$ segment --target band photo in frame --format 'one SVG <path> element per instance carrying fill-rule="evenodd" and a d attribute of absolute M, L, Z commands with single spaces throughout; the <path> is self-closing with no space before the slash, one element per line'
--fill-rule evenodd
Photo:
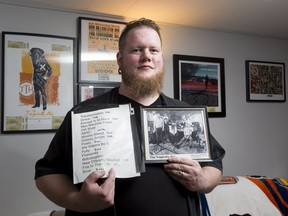
<path fill-rule="evenodd" d="M 146 162 L 157 163 L 165 163 L 170 156 L 180 156 L 200 161 L 211 161 L 211 150 L 209 136 L 209 128 L 207 111 L 207 107 L 189 107 L 185 108 L 173 107 L 143 107 L 141 110 L 141 115 L 143 135 L 143 140 L 145 152 L 145 158 Z"/>

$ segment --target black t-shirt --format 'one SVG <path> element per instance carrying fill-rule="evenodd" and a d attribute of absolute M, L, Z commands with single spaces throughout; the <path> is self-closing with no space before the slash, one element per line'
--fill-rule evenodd
<path fill-rule="evenodd" d="M 197 215 L 198 207 L 198 198 L 197 193 L 188 191 L 180 184 L 169 177 L 163 169 L 163 164 L 146 164 L 144 173 L 139 177 L 123 179 L 116 179 L 115 192 L 115 205 L 102 211 L 91 213 L 85 213 L 74 212 L 67 209 L 66 216 L 78 216 L 82 215 L 95 216 L 173 216 L 186 216 Z M 68 175 L 72 182 L 73 177 L 72 156 L 71 123 L 71 112 L 66 115 L 65 119 L 55 135 L 44 157 L 36 163 L 36 171 L 35 178 L 45 175 L 60 173 Z M 75 107 L 72 110 L 82 107 L 86 107 L 90 105 L 103 103 L 130 104 L 134 108 L 139 135 L 141 139 L 140 108 L 142 105 L 124 96 L 118 94 L 118 89 L 116 88 L 102 96 L 86 101 Z M 205 163 L 201 163 L 201 166 L 214 166 L 222 171 L 222 162 L 225 152 L 216 140 L 212 136 L 212 151 L 216 156 L 214 162 Z M 177 101 L 162 94 L 151 106 L 170 106 L 168 105 L 188 106 L 183 102 Z M 81 187 L 81 183 L 75 186 Z"/>

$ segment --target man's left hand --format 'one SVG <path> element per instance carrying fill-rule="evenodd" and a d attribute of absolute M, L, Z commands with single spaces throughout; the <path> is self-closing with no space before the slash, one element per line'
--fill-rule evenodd
<path fill-rule="evenodd" d="M 180 183 L 190 191 L 196 191 L 205 193 L 210 191 L 218 184 L 220 180 L 222 175 L 221 171 L 213 167 L 206 167 L 202 168 L 198 161 L 182 157 L 173 156 L 168 159 L 168 164 L 165 164 L 164 167 L 165 170 L 169 176 Z"/>

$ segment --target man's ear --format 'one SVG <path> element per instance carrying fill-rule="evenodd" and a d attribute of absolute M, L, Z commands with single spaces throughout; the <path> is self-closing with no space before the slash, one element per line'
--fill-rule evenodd
<path fill-rule="evenodd" d="M 120 51 L 116 54 L 117 62 L 117 63 L 119 67 L 121 63 L 120 63 L 122 59 L 122 53 Z"/>
<path fill-rule="evenodd" d="M 122 53 L 119 51 L 116 55 L 118 67 L 119 67 L 118 72 L 120 75 L 121 73 L 121 67 L 122 63 L 121 65 L 122 57 Z"/>

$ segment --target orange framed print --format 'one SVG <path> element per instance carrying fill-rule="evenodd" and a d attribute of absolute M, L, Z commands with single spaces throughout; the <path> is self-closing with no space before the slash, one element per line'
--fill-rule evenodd
<path fill-rule="evenodd" d="M 74 56 L 75 52 L 74 47 L 75 40 L 73 38 L 49 35 L 36 34 L 12 32 L 2 32 L 2 114 L 1 133 L 34 132 L 41 132 L 56 131 L 62 122 L 67 112 L 74 104 Z"/>
<path fill-rule="evenodd" d="M 119 73 L 117 62 L 116 55 L 118 51 L 118 44 L 121 32 L 126 27 L 126 23 L 122 22 L 88 18 L 84 17 L 79 17 L 79 82 L 95 82 L 93 83 L 100 82 L 100 83 L 107 82 L 121 82 L 121 76 Z"/>

